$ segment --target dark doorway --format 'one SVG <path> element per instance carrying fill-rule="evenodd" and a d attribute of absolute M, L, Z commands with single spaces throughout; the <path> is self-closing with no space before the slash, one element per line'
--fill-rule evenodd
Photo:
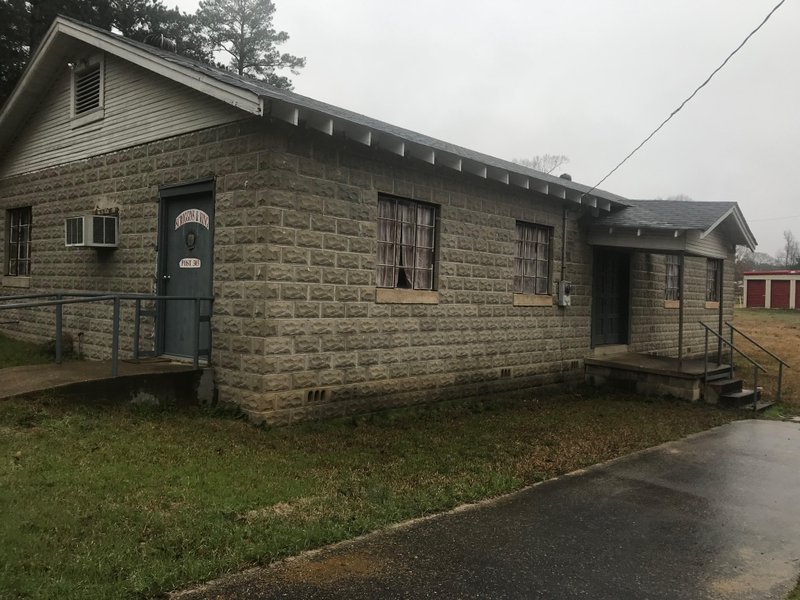
<path fill-rule="evenodd" d="M 592 296 L 592 346 L 615 344 L 627 344 L 629 340 L 630 262 L 630 253 L 617 250 L 596 248 L 594 252 Z"/>
<path fill-rule="evenodd" d="M 158 293 L 165 296 L 211 296 L 213 292 L 212 280 L 213 276 L 214 181 L 206 181 L 197 183 L 165 188 L 161 190 Z M 189 357 L 193 355 L 194 304 L 189 300 L 162 301 L 159 310 L 159 353 L 179 357 Z M 208 322 L 201 322 L 199 342 L 201 353 L 208 349 L 210 344 L 210 330 Z M 209 314 L 209 302 L 203 300 L 200 304 L 200 315 Z"/>

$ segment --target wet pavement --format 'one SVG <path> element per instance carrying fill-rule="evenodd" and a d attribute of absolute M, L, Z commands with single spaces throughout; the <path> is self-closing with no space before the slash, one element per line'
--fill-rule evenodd
<path fill-rule="evenodd" d="M 252 600 L 260 599 L 491 598 L 626 600 L 664 599 L 784 600 L 800 573 L 800 424 L 744 420 L 569 475 L 493 501 L 391 529 L 264 568 L 252 570 L 176 596 L 182 600 L 206 598 Z"/>

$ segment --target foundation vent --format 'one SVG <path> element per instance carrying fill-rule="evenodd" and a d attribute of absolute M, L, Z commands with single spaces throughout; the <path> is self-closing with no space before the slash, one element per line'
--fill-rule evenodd
<path fill-rule="evenodd" d="M 500 371 L 500 377 L 503 378 L 507 378 L 511 376 L 511 369 L 509 368 L 501 368 Z"/>
<path fill-rule="evenodd" d="M 331 390 L 327 389 L 318 388 L 306 391 L 306 403 L 323 403 L 331 401 Z"/>

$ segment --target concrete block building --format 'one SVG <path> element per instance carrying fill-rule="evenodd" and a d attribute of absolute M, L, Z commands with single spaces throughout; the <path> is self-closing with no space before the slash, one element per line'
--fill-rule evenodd
<path fill-rule="evenodd" d="M 17 87 L 0 114 L 0 214 L 4 215 L 1 294 L 7 297 L 56 291 L 158 294 L 167 297 L 214 297 L 202 307 L 212 317 L 194 337 L 186 303 L 153 301 L 153 320 L 141 333 L 149 351 L 178 359 L 191 355 L 197 343 L 210 354 L 220 400 L 240 405 L 253 419 L 277 423 L 345 414 L 424 401 L 520 390 L 583 378 L 584 359 L 624 351 L 687 357 L 703 352 L 700 320 L 713 323 L 732 318 L 733 257 L 736 245 L 756 246 L 739 207 L 732 203 L 631 200 L 560 177 L 542 173 L 230 73 L 64 18 L 56 19 Z M 109 307 L 98 303 L 64 306 L 64 326 L 90 358 L 107 357 L 112 321 Z M 53 337 L 52 308 L 0 313 L 1 331 L 31 341 Z M 133 341 L 133 307 L 123 305 L 122 348 Z"/>

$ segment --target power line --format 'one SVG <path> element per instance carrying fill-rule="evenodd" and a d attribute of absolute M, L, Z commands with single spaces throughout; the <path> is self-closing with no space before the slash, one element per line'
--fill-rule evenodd
<path fill-rule="evenodd" d="M 773 217 L 757 219 L 749 219 L 748 222 L 756 222 L 769 221 L 789 219 L 800 218 L 800 215 L 788 215 L 790 216 Z"/>
<path fill-rule="evenodd" d="M 708 84 L 711 80 L 729 61 L 749 40 L 755 33 L 759 31 L 775 12 L 784 4 L 786 0 L 781 0 L 772 9 L 757 27 L 748 34 L 744 39 L 724 60 L 690 95 L 637 146 L 607 174 L 596 184 L 581 196 L 585 197 L 598 187 L 624 164 L 676 115 L 698 92 Z"/>

